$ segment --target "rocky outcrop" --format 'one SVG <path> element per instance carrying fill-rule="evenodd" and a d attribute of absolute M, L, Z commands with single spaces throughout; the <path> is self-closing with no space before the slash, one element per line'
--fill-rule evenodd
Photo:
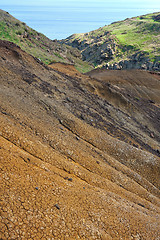
<path fill-rule="evenodd" d="M 152 61 L 142 52 L 137 52 L 137 53 L 131 56 L 127 59 L 112 63 L 107 63 L 106 65 L 102 66 L 107 69 L 117 70 L 126 69 L 140 69 L 152 71 L 159 71 L 160 69 L 160 57 L 155 60 L 157 61 Z"/>
<path fill-rule="evenodd" d="M 125 47 L 120 47 L 116 42 L 114 38 L 111 38 L 108 32 L 107 31 L 108 37 L 104 41 L 104 36 L 90 39 L 90 40 L 85 39 L 87 36 L 85 33 L 83 37 L 84 39 L 85 40 L 81 41 L 80 39 L 71 40 L 73 38 L 68 38 L 68 41 L 65 41 L 65 43 L 80 50 L 82 55 L 82 59 L 91 63 L 100 68 L 113 69 L 111 70 L 132 69 L 140 69 L 154 71 L 159 71 L 160 69 L 160 57 L 156 57 L 156 59 L 151 61 L 147 53 L 142 51 L 137 50 L 132 54 L 131 55 L 129 51 L 127 54 L 128 48 L 127 46 L 125 52 L 126 57 L 119 57 L 122 55 L 120 50 L 118 49 Z M 121 60 L 115 60 L 116 58 Z"/>
<path fill-rule="evenodd" d="M 112 24 L 84 34 L 74 34 L 61 42 L 71 46 L 79 49 L 81 52 L 83 60 L 87 61 L 92 64 L 96 67 L 100 68 L 113 69 L 140 69 L 154 71 L 160 71 L 160 57 L 159 53 L 160 45 L 158 40 L 160 36 L 160 31 L 159 33 L 160 25 L 159 19 L 160 13 L 155 13 L 142 16 L 124 20 L 125 21 L 116 22 Z"/>
<path fill-rule="evenodd" d="M 93 64 L 96 66 L 113 59 L 116 52 L 116 47 L 117 45 L 113 38 L 110 38 L 110 36 L 109 32 L 104 33 L 108 36 L 108 38 L 104 40 L 103 36 L 100 36 L 94 37 L 91 39 L 86 39 L 88 38 L 88 34 L 84 34 L 83 36 L 84 40 L 78 39 L 74 39 L 74 37 L 76 35 L 74 35 L 63 41 L 67 44 L 81 51 L 82 57 L 83 60 Z M 74 40 L 72 41 L 73 38 Z"/>
<path fill-rule="evenodd" d="M 159 21 L 160 23 L 160 14 L 157 15 L 152 18 L 156 21 Z"/>

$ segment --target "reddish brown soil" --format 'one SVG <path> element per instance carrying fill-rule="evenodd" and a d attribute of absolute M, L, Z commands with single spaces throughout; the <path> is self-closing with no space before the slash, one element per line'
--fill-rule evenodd
<path fill-rule="evenodd" d="M 48 66 L 56 70 L 69 76 L 75 77 L 79 77 L 77 76 L 81 77 L 83 75 L 73 66 L 75 65 L 60 63 L 53 63 Z"/>
<path fill-rule="evenodd" d="M 159 132 L 160 111 L 159 107 L 160 101 L 160 80 L 149 73 L 141 71 L 110 71 L 97 73 L 91 72 L 88 76 L 77 73 L 61 65 L 55 70 L 39 63 L 36 59 L 27 54 L 13 44 L 0 41 L 0 155 L 1 183 L 1 212 L 0 239 L 47 239 L 53 239 L 76 240 L 80 239 L 127 240 L 160 240 L 160 176 L 160 147 Z"/>

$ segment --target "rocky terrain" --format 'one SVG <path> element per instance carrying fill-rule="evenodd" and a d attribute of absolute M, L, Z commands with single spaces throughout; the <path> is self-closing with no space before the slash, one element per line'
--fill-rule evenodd
<path fill-rule="evenodd" d="M 96 67 L 108 69 L 141 69 L 159 71 L 160 69 L 160 12 L 157 13 L 149 14 L 128 19 L 110 24 L 110 25 L 102 27 L 94 31 L 88 33 L 80 34 L 74 34 L 66 39 L 65 39 L 60 42 L 67 44 L 80 50 L 84 60 L 92 64 Z"/>
<path fill-rule="evenodd" d="M 26 25 L 26 23 L 20 21 L 12 16 L 7 12 L 0 10 L 0 39 L 3 40 L 7 40 L 11 42 L 13 42 L 19 46 L 25 51 L 37 58 L 38 58 L 38 60 L 44 62 L 42 63 L 48 64 L 52 62 L 61 62 L 70 64 L 74 64 L 77 69 L 82 72 L 86 72 L 89 71 L 94 68 L 88 62 L 82 61 L 82 57 L 80 52 L 79 50 L 66 45 L 66 44 L 61 43 L 56 40 L 52 40 L 48 38 L 44 35 L 38 32 Z"/>
<path fill-rule="evenodd" d="M 119 71 L 95 70 L 84 75 L 78 72 L 73 65 L 58 63 L 47 66 L 12 43 L 0 40 L 0 145 L 1 193 L 0 202 L 1 210 L 0 239 L 37 239 L 56 240 L 60 239 L 69 240 L 87 239 L 102 240 L 160 240 L 160 133 L 160 74 L 139 70 L 123 70 Z"/>

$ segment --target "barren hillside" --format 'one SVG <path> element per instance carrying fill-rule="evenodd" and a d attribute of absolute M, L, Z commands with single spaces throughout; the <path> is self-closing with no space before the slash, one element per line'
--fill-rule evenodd
<path fill-rule="evenodd" d="M 136 70 L 128 71 L 93 71 L 85 75 L 81 74 L 70 65 L 60 64 L 53 64 L 49 67 L 41 63 L 12 43 L 0 40 L 0 158 L 1 180 L 1 210 L 0 239 L 54 239 L 75 240 L 79 239 L 128 240 L 156 240 L 160 239 L 160 152 L 160 75 Z"/>

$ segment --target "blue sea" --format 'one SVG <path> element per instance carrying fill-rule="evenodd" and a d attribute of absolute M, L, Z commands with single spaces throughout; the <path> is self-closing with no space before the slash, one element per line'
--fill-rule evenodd
<path fill-rule="evenodd" d="M 1 9 L 7 11 L 12 15 L 18 19 L 25 23 L 34 29 L 44 34 L 51 39 L 63 39 L 75 33 L 83 33 L 91 31 L 109 24 L 116 21 L 123 20 L 127 18 L 160 11 L 160 3 L 157 1 L 140 1 L 136 0 L 132 1 L 115 1 L 117 0 L 110 1 L 98 0 L 100 1 L 92 0 L 94 1 L 89 0 L 83 1 L 85 0 L 78 1 L 70 0 L 68 1 L 60 0 L 59 1 L 45 2 L 39 1 L 39 4 L 33 4 L 28 0 L 28 4 L 21 3 L 13 5 L 13 1 L 11 5 L 6 3 L 1 4 Z"/>

